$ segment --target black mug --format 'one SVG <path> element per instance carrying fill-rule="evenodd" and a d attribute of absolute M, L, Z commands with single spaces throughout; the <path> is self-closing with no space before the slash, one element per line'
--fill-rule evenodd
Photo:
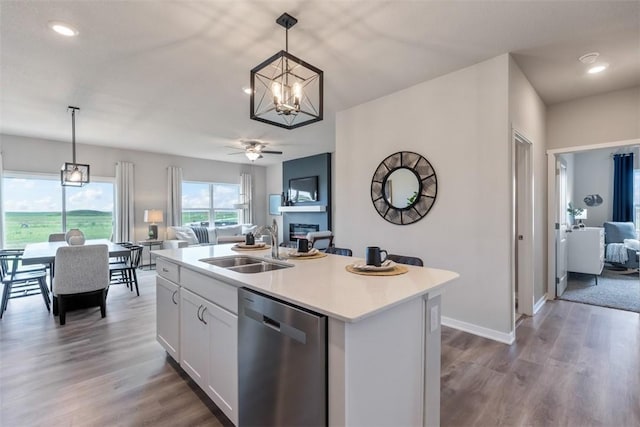
<path fill-rule="evenodd" d="M 245 244 L 248 245 L 255 245 L 255 239 L 254 235 L 250 232 L 245 235 Z"/>
<path fill-rule="evenodd" d="M 380 267 L 382 263 L 387 259 L 388 254 L 386 250 L 383 250 L 378 247 L 367 247 L 366 250 L 365 257 L 366 265 Z M 384 259 L 381 259 L 381 253 L 384 253 L 385 255 Z"/>
<path fill-rule="evenodd" d="M 309 252 L 310 248 L 308 239 L 304 238 L 299 238 L 297 241 L 297 251 L 300 253 L 305 253 Z"/>

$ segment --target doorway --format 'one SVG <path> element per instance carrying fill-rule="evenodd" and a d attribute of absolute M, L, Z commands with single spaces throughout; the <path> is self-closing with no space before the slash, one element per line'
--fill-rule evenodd
<path fill-rule="evenodd" d="M 567 208 L 567 185 L 561 183 L 567 178 L 562 176 L 561 158 L 567 155 L 581 153 L 596 150 L 607 149 L 613 151 L 621 148 L 640 145 L 640 139 L 634 139 L 607 143 L 548 150 L 547 155 L 548 187 L 548 258 L 547 299 L 555 299 L 563 293 L 567 286 L 567 280 L 570 276 L 567 272 L 566 244 L 567 238 L 566 231 L 571 227 L 568 223 Z M 583 195 L 576 196 L 581 200 Z M 564 234 L 561 228 L 564 223 Z M 588 220 L 593 221 L 590 214 Z M 604 202 L 611 203 L 611 199 Z M 601 227 L 601 223 L 596 224 Z"/>
<path fill-rule="evenodd" d="M 532 316 L 534 312 L 534 274 L 533 267 L 534 263 L 533 254 L 534 231 L 533 222 L 534 203 L 533 198 L 533 172 L 531 142 L 520 133 L 514 130 L 512 141 L 513 198 L 512 233 L 512 265 L 513 315 L 514 329 L 519 318 L 523 315 Z"/>

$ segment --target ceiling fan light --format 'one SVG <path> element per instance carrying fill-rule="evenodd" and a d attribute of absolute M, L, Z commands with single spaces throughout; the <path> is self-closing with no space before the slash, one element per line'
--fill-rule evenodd
<path fill-rule="evenodd" d="M 250 161 L 254 161 L 260 158 L 260 153 L 255 151 L 246 151 L 246 156 Z"/>

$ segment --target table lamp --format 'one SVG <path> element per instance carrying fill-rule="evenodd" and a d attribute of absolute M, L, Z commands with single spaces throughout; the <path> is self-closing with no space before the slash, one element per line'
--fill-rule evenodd
<path fill-rule="evenodd" d="M 158 229 L 155 223 L 163 221 L 163 214 L 162 210 L 150 209 L 152 210 L 144 210 L 144 223 L 150 223 L 148 237 L 149 235 L 149 240 L 158 240 Z"/>
<path fill-rule="evenodd" d="M 582 209 L 582 212 L 578 214 L 576 214 L 574 218 L 579 221 L 578 225 L 582 228 L 586 226 L 584 225 L 583 220 L 586 219 L 587 219 L 587 209 Z"/>

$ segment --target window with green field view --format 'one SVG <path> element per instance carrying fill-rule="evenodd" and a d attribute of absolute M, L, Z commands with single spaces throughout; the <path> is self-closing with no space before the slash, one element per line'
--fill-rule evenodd
<path fill-rule="evenodd" d="M 240 220 L 241 211 L 233 206 L 239 203 L 240 197 L 240 184 L 227 184 L 196 182 L 183 182 L 182 187 L 182 224 L 186 225 L 189 224 L 207 222 L 211 225 L 219 226 L 239 224 Z"/>
<path fill-rule="evenodd" d="M 114 203 L 114 186 L 112 182 L 94 180 L 83 187 L 62 187 L 58 176 L 37 176 L 17 174 L 4 174 L 2 200 L 4 211 L 4 237 L 3 248 L 23 248 L 27 243 L 44 242 L 48 240 L 49 234 L 63 232 L 73 228 L 81 229 L 87 239 L 111 239 L 114 217 L 113 211 Z"/>

